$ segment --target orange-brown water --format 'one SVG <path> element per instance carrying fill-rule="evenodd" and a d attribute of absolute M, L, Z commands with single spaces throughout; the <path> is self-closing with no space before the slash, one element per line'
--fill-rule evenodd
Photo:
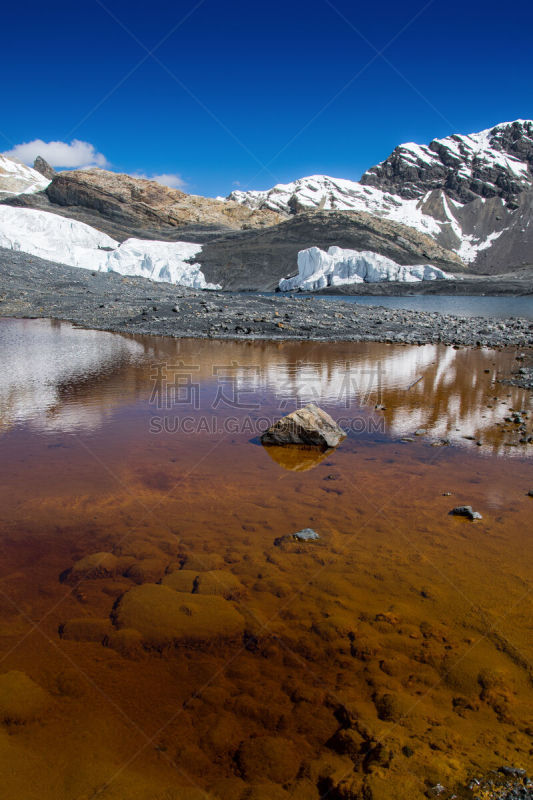
<path fill-rule="evenodd" d="M 0 382 L 0 683 L 2 798 L 66 800 L 176 798 L 417 798 L 438 781 L 450 788 L 503 763 L 529 767 L 533 730 L 532 557 L 533 477 L 528 447 L 505 417 L 530 404 L 528 394 L 493 381 L 511 369 L 515 352 L 366 344 L 255 344 L 143 339 L 76 330 L 67 325 L 3 320 L 0 324 L 3 370 Z M 183 567 L 183 576 L 214 574 L 216 603 L 208 625 L 218 626 L 217 609 L 231 605 L 243 617 L 243 634 L 170 644 L 117 633 L 117 601 L 137 585 L 156 584 Z M 351 430 L 338 450 L 316 458 L 308 451 L 266 450 L 257 443 L 258 428 L 307 400 L 315 400 Z M 39 704 L 24 683 L 13 693 L 15 712 L 7 713 L 1 674 L 23 672 L 47 693 Z M 107 570 L 68 572 L 82 558 L 100 552 L 112 553 L 118 564 Z M 273 542 L 307 526 L 322 537 L 317 543 Z M 466 502 L 483 514 L 482 522 L 449 517 L 450 508 Z M 451 446 L 431 446 L 446 437 Z"/>

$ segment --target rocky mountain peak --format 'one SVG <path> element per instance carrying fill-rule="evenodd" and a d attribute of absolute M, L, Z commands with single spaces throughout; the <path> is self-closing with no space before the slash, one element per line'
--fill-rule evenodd
<path fill-rule="evenodd" d="M 56 170 L 43 158 L 38 155 L 33 164 L 33 169 L 42 175 L 49 180 L 52 180 L 56 174 Z"/>
<path fill-rule="evenodd" d="M 366 171 L 361 178 L 361 184 L 378 188 L 407 199 L 420 197 L 435 189 L 441 189 L 451 198 L 463 204 L 479 197 L 500 197 L 511 206 L 515 205 L 516 196 L 533 186 L 533 122 L 525 119 L 507 123 L 502 123 L 491 129 L 468 135 L 455 134 L 441 139 L 434 139 L 428 146 L 409 143 L 399 145 L 386 160 Z"/>

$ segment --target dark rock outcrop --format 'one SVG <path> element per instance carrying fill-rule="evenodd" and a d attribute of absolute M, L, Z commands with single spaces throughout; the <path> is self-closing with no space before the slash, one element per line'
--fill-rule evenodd
<path fill-rule="evenodd" d="M 35 160 L 32 168 L 51 181 L 55 176 L 57 174 L 55 169 L 43 158 L 41 156 L 37 156 Z"/>

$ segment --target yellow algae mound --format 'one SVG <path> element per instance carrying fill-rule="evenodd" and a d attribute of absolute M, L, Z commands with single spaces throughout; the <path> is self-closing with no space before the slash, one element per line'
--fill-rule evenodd
<path fill-rule="evenodd" d="M 0 675 L 0 721 L 7 722 L 23 723 L 37 718 L 50 704 L 51 700 L 48 693 L 44 690 L 23 672 L 14 670 Z"/>
<path fill-rule="evenodd" d="M 143 654 L 142 641 L 142 636 L 138 631 L 126 628 L 118 630 L 113 629 L 111 633 L 105 638 L 104 644 L 126 658 L 137 659 Z"/>
<path fill-rule="evenodd" d="M 194 570 L 185 569 L 170 573 L 162 579 L 162 584 L 176 591 L 192 593 L 198 576 L 198 572 Z"/>
<path fill-rule="evenodd" d="M 199 572 L 220 569 L 222 569 L 224 565 L 224 559 L 218 553 L 212 553 L 202 552 L 198 554 L 187 554 L 183 563 L 183 567 L 188 570 Z"/>
<path fill-rule="evenodd" d="M 237 761 L 245 778 L 253 782 L 266 780 L 279 784 L 285 784 L 296 778 L 300 765 L 297 750 L 290 740 L 275 736 L 257 736 L 241 743 L 237 756 Z"/>
<path fill-rule="evenodd" d="M 61 638 L 74 641 L 102 642 L 106 636 L 110 634 L 113 630 L 112 626 L 109 619 L 105 619 L 85 617 L 86 618 L 76 618 L 69 620 L 62 625 L 60 629 Z"/>
<path fill-rule="evenodd" d="M 144 560 L 137 561 L 129 566 L 129 567 L 123 574 L 138 584 L 157 581 L 165 572 L 167 562 L 159 558 L 148 558 Z"/>
<path fill-rule="evenodd" d="M 212 595 L 219 595 L 226 598 L 234 598 L 243 592 L 243 586 L 238 578 L 230 572 L 225 570 L 212 570 L 204 573 L 200 573 L 196 581 L 194 591 L 199 594 Z"/>
<path fill-rule="evenodd" d="M 138 631 L 146 645 L 156 647 L 185 643 L 206 643 L 221 639 L 236 639 L 244 633 L 244 618 L 230 603 L 219 596 L 210 596 L 186 595 L 163 585 L 151 584 L 143 584 L 128 591 L 122 596 L 114 613 L 114 619 L 118 628 L 130 628 Z"/>
<path fill-rule="evenodd" d="M 219 595 L 227 599 L 235 597 L 242 593 L 243 587 L 238 578 L 230 572 L 225 570 L 212 570 L 198 573 L 193 570 L 180 570 L 168 575 L 162 580 L 162 584 L 180 592 L 191 592 L 204 595 Z"/>
<path fill-rule="evenodd" d="M 81 580 L 104 578 L 112 577 L 116 575 L 118 568 L 118 560 L 116 556 L 109 552 L 98 552 L 86 556 L 75 563 L 72 568 L 61 575 L 61 580 L 70 583 L 75 583 Z"/>

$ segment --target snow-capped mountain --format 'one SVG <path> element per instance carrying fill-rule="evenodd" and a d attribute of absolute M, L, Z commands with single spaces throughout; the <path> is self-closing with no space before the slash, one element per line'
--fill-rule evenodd
<path fill-rule="evenodd" d="M 12 159 L 0 154 L 0 198 L 21 194 L 29 194 L 43 191 L 49 185 L 50 181 L 37 171 L 16 160 Z"/>
<path fill-rule="evenodd" d="M 490 129 L 468 135 L 454 134 L 446 138 L 433 140 L 428 146 L 409 143 L 398 146 L 386 160 L 365 172 L 361 179 L 362 184 L 379 188 L 407 198 L 417 198 L 434 189 L 443 189 L 449 197 L 463 204 L 479 197 L 502 197 L 511 204 L 514 197 L 533 186 L 533 121 L 517 120 L 509 123 L 502 123 Z"/>
<path fill-rule="evenodd" d="M 279 184 L 266 191 L 233 191 L 228 198 L 255 209 L 265 208 L 288 214 L 315 209 L 344 211 L 351 210 L 363 211 L 408 225 L 431 236 L 444 247 L 454 250 L 463 260 L 481 271 L 495 272 L 533 262 L 533 228 L 530 224 L 533 194 L 533 121 L 516 120 L 470 135 L 455 134 L 443 139 L 435 139 L 428 146 L 409 143 L 398 146 L 387 159 L 364 173 L 359 182 L 319 175 L 305 177 L 287 184 Z"/>
<path fill-rule="evenodd" d="M 164 281 L 198 289 L 214 289 L 220 287 L 207 282 L 199 264 L 190 261 L 202 251 L 202 245 L 188 242 L 162 242 L 130 238 L 120 244 L 109 236 L 84 223 L 42 211 L 0 205 L 0 247 L 20 251 L 62 264 L 98 271 L 113 271 L 125 275 L 145 277 L 157 281 Z"/>

